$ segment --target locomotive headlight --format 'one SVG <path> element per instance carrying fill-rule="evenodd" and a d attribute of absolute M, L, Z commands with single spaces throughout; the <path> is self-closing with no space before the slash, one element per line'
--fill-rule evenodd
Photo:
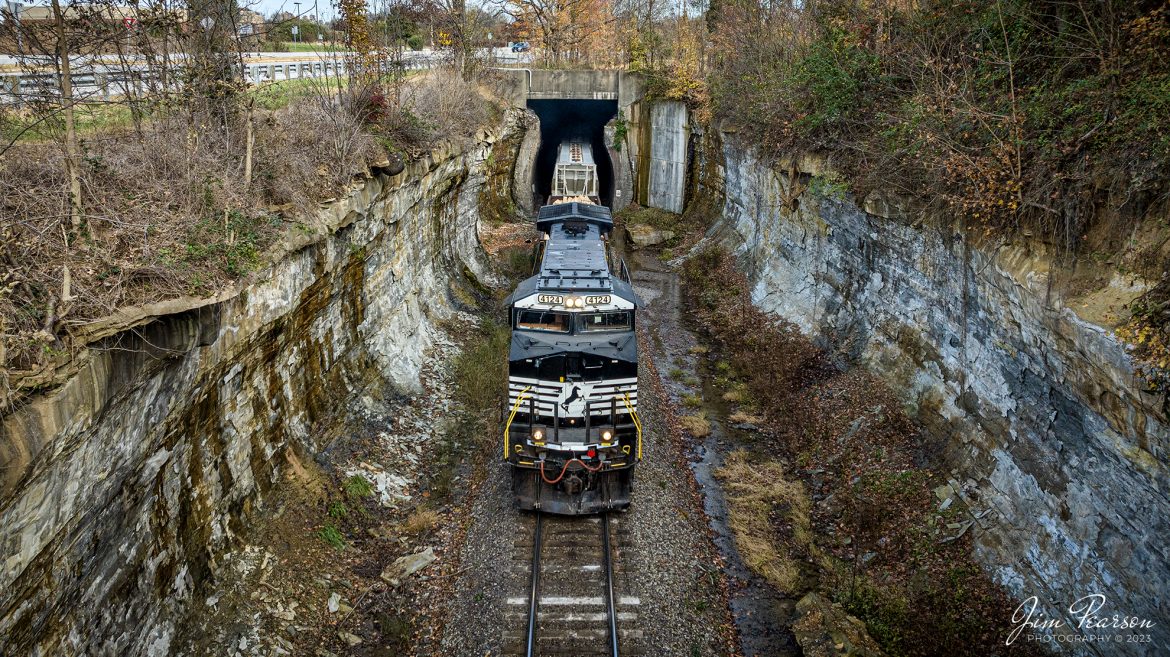
<path fill-rule="evenodd" d="M 606 430 L 602 432 L 602 438 L 604 442 L 610 442 L 612 438 L 612 431 Z"/>
<path fill-rule="evenodd" d="M 532 436 L 533 440 L 538 442 L 543 440 L 544 435 L 541 430 L 538 429 L 533 432 Z"/>

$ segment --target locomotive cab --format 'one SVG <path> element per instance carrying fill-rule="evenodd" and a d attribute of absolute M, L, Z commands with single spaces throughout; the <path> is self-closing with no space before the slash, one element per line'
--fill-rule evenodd
<path fill-rule="evenodd" d="M 635 327 L 638 302 L 622 264 L 617 265 L 618 276 L 611 275 L 607 239 L 612 224 L 607 209 L 587 204 L 569 203 L 543 207 L 537 224 L 546 234 L 539 273 L 519 285 L 511 297 L 509 308 L 512 337 L 509 356 L 509 391 L 504 440 L 504 459 L 512 466 L 514 503 L 519 508 L 566 514 L 582 514 L 629 507 L 632 469 L 641 457 L 641 425 L 637 415 L 637 346 Z"/>

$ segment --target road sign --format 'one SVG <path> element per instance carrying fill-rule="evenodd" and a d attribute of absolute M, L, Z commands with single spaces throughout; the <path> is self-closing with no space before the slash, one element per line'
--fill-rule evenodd
<path fill-rule="evenodd" d="M 299 27 L 295 25 L 294 24 L 291 28 L 291 32 L 294 36 L 299 34 Z"/>

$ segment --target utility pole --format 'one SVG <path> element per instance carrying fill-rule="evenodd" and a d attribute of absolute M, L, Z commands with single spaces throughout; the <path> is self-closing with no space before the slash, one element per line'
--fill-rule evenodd
<path fill-rule="evenodd" d="M 314 0 L 314 22 L 316 23 L 317 37 L 317 41 L 320 45 L 323 41 L 323 35 L 321 31 L 321 20 L 320 16 L 318 12 L 318 5 L 317 0 Z"/>
<path fill-rule="evenodd" d="M 291 29 L 294 39 L 294 43 L 298 42 L 298 37 L 299 29 L 298 25 L 295 21 Z M 300 2 L 294 2 L 295 10 L 295 20 L 299 22 L 301 17 L 299 8 Z"/>
<path fill-rule="evenodd" d="M 8 2 L 13 19 L 13 30 L 15 34 L 17 51 L 18 56 L 23 56 L 23 44 L 21 20 L 21 13 L 23 4 L 19 2 Z"/>

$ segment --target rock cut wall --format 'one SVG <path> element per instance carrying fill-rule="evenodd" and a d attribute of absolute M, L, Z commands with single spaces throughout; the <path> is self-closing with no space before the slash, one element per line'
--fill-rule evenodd
<path fill-rule="evenodd" d="M 1160 399 L 1140 391 L 1124 348 L 1105 329 L 1083 320 L 1050 290 L 1048 260 L 1023 245 L 983 248 L 968 241 L 952 221 L 926 218 L 897 208 L 896 200 L 873 194 L 861 207 L 849 199 L 835 200 L 806 191 L 812 174 L 821 174 L 822 164 L 807 159 L 783 173 L 728 139 L 722 149 L 704 155 L 722 162 L 720 182 L 704 185 L 724 198 L 723 217 L 711 232 L 738 253 L 754 284 L 753 299 L 763 309 L 791 321 L 826 346 L 845 351 L 886 378 L 928 428 L 948 437 L 947 457 L 955 486 L 980 518 L 974 527 L 977 556 L 989 572 L 1021 600 L 1035 594 L 1045 615 L 1071 622 L 1067 607 L 1083 595 L 1103 594 L 1108 602 L 1098 615 L 1138 616 L 1155 622 L 1150 643 L 1061 644 L 1056 647 L 1078 654 L 1163 655 L 1170 650 L 1170 487 L 1170 427 Z"/>
<path fill-rule="evenodd" d="M 456 276 L 491 277 L 477 237 L 477 200 L 494 137 L 483 134 L 470 148 L 439 147 L 395 176 L 373 175 L 305 221 L 320 230 L 297 237 L 284 256 L 237 289 L 210 300 L 166 303 L 141 310 L 137 324 L 88 346 L 80 372 L 63 385 L 32 398 L 0 424 L 0 655 L 169 655 L 176 620 L 202 582 L 214 574 L 217 557 L 230 547 L 290 461 L 315 454 L 320 449 L 315 426 L 329 419 L 338 400 L 380 378 L 402 389 L 416 388 L 423 355 L 433 339 L 432 322 L 450 313 L 449 285 Z"/>

